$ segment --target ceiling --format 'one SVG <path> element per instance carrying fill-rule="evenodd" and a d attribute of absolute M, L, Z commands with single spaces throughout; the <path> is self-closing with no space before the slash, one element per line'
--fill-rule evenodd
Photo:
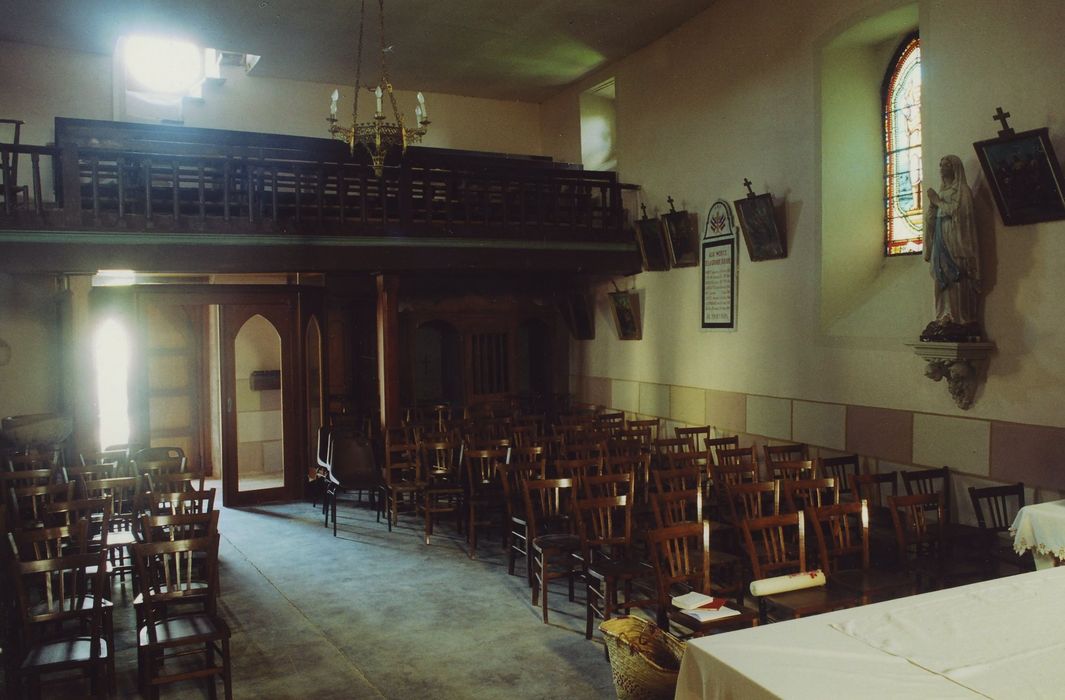
<path fill-rule="evenodd" d="M 385 36 L 392 48 L 388 65 L 396 89 L 419 89 L 460 95 L 539 102 L 597 68 L 651 43 L 708 7 L 714 0 L 390 0 L 385 7 Z M 353 84 L 361 0 L 0 0 L 0 39 L 111 55 L 117 38 L 125 33 L 148 32 L 182 36 L 208 47 L 263 56 L 252 74 L 344 85 Z M 376 80 L 376 53 L 379 43 L 378 2 L 367 0 L 363 71 Z"/>

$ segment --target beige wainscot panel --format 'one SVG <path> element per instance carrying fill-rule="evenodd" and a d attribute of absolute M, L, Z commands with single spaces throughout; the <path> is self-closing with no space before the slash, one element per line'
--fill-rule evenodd
<path fill-rule="evenodd" d="M 636 414 L 640 412 L 640 406 L 639 402 L 640 392 L 640 386 L 638 382 L 614 379 L 616 380 L 611 380 L 611 390 L 613 403 L 612 408 L 629 413 Z"/>
<path fill-rule="evenodd" d="M 639 413 L 664 418 L 669 416 L 670 402 L 670 386 L 665 384 L 657 384 L 641 383 L 639 391 Z"/>
<path fill-rule="evenodd" d="M 705 412 L 706 402 L 706 390 L 690 387 L 670 386 L 670 416 L 673 420 L 690 425 L 706 425 L 706 416 Z"/>
<path fill-rule="evenodd" d="M 783 440 L 791 440 L 791 400 L 770 397 L 749 395 L 746 402 L 746 432 L 752 434 Z"/>
<path fill-rule="evenodd" d="M 913 457 L 916 464 L 932 467 L 949 466 L 954 470 L 982 476 L 989 476 L 990 423 L 986 421 L 916 413 L 914 417 L 914 448 Z"/>
<path fill-rule="evenodd" d="M 707 390 L 706 395 L 706 422 L 714 426 L 720 435 L 743 433 L 746 429 L 747 394 L 714 390 Z"/>
<path fill-rule="evenodd" d="M 798 442 L 803 442 L 810 445 L 838 450 L 844 449 L 846 442 L 846 407 L 842 405 L 800 401 L 793 401 L 792 438 Z"/>

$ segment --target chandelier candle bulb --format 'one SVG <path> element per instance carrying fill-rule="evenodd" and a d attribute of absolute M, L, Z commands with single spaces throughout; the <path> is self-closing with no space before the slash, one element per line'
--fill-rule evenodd
<path fill-rule="evenodd" d="M 382 89 L 379 84 L 375 89 L 376 103 L 376 112 L 377 116 L 381 116 L 383 113 L 382 102 L 382 98 L 383 94 Z"/>
<path fill-rule="evenodd" d="M 418 92 L 416 96 L 417 101 L 420 107 L 420 114 L 419 123 L 428 121 L 426 104 L 424 96 L 422 92 Z"/>
<path fill-rule="evenodd" d="M 335 88 L 331 95 L 330 114 L 330 119 L 335 119 L 336 117 L 339 95 L 339 91 Z"/>

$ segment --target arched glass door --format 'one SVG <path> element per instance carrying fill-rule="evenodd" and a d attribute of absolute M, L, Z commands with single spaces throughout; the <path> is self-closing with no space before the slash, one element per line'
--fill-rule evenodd
<path fill-rule="evenodd" d="M 292 473 L 296 460 L 297 400 L 291 365 L 293 356 L 290 338 L 291 310 L 288 305 L 257 304 L 253 305 L 224 305 L 221 310 L 221 326 L 223 457 L 223 494 L 226 505 L 242 505 L 289 498 L 296 482 Z"/>

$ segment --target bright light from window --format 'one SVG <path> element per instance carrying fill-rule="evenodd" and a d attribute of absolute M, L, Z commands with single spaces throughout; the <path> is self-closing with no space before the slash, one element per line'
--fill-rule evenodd
<path fill-rule="evenodd" d="M 129 36 L 125 40 L 124 57 L 127 74 L 141 89 L 149 92 L 184 95 L 194 89 L 204 79 L 204 51 L 191 43 L 177 40 L 146 36 Z"/>
<path fill-rule="evenodd" d="M 133 285 L 137 279 L 134 270 L 100 270 L 92 277 L 92 286 L 126 286 Z"/>
<path fill-rule="evenodd" d="M 108 319 L 101 324 L 94 337 L 94 352 L 96 369 L 100 448 L 128 443 L 130 430 L 127 380 L 130 354 L 129 337 L 122 325 L 116 319 Z"/>

